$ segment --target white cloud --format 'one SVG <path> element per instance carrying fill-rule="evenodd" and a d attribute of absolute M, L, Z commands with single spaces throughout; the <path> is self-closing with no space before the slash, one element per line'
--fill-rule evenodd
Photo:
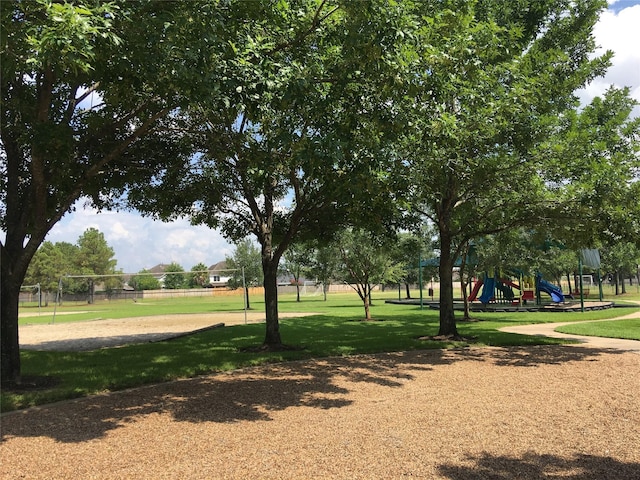
<path fill-rule="evenodd" d="M 208 266 L 224 259 L 226 255 L 232 254 L 234 247 L 225 240 L 220 233 L 203 226 L 192 226 L 184 219 L 166 223 L 150 219 L 133 212 L 99 212 L 90 208 L 83 208 L 79 201 L 76 211 L 65 216 L 52 230 L 47 237 L 47 241 L 76 243 L 79 237 L 89 228 L 95 228 L 104 234 L 106 242 L 114 249 L 118 268 L 127 273 L 133 273 L 163 263 L 178 262 L 185 270 L 189 270 L 196 264 L 201 262 Z"/>
<path fill-rule="evenodd" d="M 629 87 L 633 98 L 640 101 L 640 50 L 638 46 L 640 42 L 640 3 L 636 0 L 621 0 L 614 2 L 609 2 L 610 9 L 603 13 L 594 29 L 594 36 L 598 47 L 597 54 L 601 54 L 608 50 L 613 51 L 614 55 L 611 66 L 604 77 L 596 79 L 588 86 L 577 93 L 583 103 L 588 103 L 596 96 L 602 95 L 611 85 L 618 87 Z M 633 111 L 634 116 L 640 116 L 640 106 Z"/>

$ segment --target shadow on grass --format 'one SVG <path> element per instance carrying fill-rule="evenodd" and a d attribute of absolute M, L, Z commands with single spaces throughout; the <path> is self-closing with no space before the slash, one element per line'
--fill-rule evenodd
<path fill-rule="evenodd" d="M 570 362 L 595 361 L 604 353 L 622 353 L 581 347 L 542 346 L 538 347 L 521 347 L 416 351 L 303 360 L 248 368 L 196 378 L 165 383 L 10 413 L 2 416 L 2 438 L 46 436 L 63 443 L 80 443 L 103 437 L 106 433 L 153 414 L 168 415 L 167 421 L 232 423 L 244 421 L 269 421 L 273 419 L 272 413 L 290 408 L 303 407 L 327 410 L 346 407 L 353 404 L 351 393 L 359 388 L 357 384 L 374 384 L 383 388 L 402 389 L 405 384 L 416 380 L 416 375 L 420 373 L 420 381 L 429 382 L 429 374 L 438 375 L 435 367 L 450 365 L 457 362 L 466 362 L 471 369 L 476 362 L 487 362 L 497 367 L 533 367 L 543 364 L 561 364 L 568 369 Z"/>
<path fill-rule="evenodd" d="M 571 480 L 634 479 L 640 478 L 640 463 L 624 462 L 607 457 L 580 454 L 568 459 L 553 455 L 528 453 L 520 457 L 501 456 L 486 454 L 476 457 L 470 457 L 465 460 L 473 465 L 441 465 L 438 469 L 440 474 L 447 478 L 454 480 L 474 480 L 479 478 L 494 480 L 510 480 L 515 478 L 525 480 L 555 479 L 560 478 Z"/>

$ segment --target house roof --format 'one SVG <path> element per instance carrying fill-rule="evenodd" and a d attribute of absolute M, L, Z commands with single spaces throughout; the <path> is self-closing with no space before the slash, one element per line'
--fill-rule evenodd
<path fill-rule="evenodd" d="M 166 264 L 159 264 L 153 267 L 148 270 L 150 273 L 159 274 L 160 274 L 164 273 L 168 265 Z"/>
<path fill-rule="evenodd" d="M 227 269 L 227 266 L 226 261 L 221 261 L 217 263 L 210 266 L 209 269 L 210 272 L 217 272 L 222 271 Z"/>

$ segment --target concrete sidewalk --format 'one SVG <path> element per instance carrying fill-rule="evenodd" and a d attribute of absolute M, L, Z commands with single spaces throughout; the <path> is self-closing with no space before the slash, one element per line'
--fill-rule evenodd
<path fill-rule="evenodd" d="M 640 319 L 640 312 L 631 313 L 633 314 L 606 320 L 593 320 L 581 322 L 563 322 L 517 326 L 501 328 L 500 331 L 510 333 L 568 339 L 579 341 L 582 346 L 587 346 L 595 348 L 604 348 L 624 350 L 640 354 L 640 341 L 636 340 L 631 340 L 600 337 L 585 336 L 556 332 L 555 329 L 561 326 L 580 323 L 587 323 L 628 319 Z"/>

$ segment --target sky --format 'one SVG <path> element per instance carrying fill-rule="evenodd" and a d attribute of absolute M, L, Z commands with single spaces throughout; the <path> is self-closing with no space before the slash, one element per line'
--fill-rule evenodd
<path fill-rule="evenodd" d="M 150 268 L 158 264 L 176 262 L 186 270 L 201 262 L 208 266 L 212 265 L 233 254 L 235 247 L 224 239 L 220 233 L 203 226 L 191 226 L 187 220 L 179 220 L 167 223 L 143 217 L 134 212 L 98 212 L 78 202 L 75 212 L 67 214 L 51 231 L 47 237 L 46 241 L 76 243 L 85 230 L 93 227 L 103 233 L 106 241 L 114 250 L 118 268 L 127 274 Z M 595 28 L 594 35 L 601 51 L 612 50 L 615 54 L 612 65 L 604 78 L 596 79 L 590 86 L 576 93 L 583 104 L 589 103 L 591 99 L 604 93 L 611 84 L 630 87 L 632 96 L 640 102 L 640 24 L 640 0 L 618 0 L 609 2 L 609 8 L 601 17 Z M 634 116 L 640 116 L 640 107 L 635 107 Z"/>

